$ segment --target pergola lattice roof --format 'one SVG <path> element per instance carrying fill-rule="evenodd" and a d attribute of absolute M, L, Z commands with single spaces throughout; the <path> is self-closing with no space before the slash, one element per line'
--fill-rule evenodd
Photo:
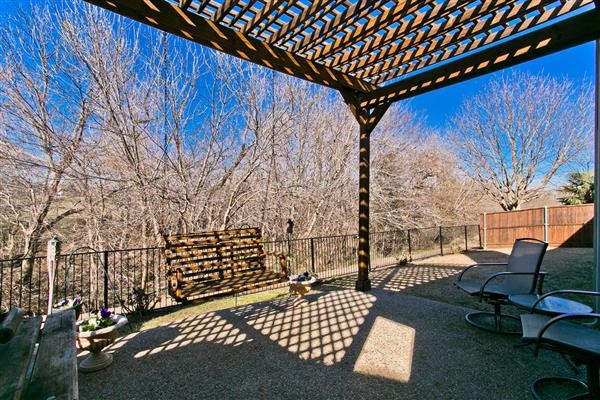
<path fill-rule="evenodd" d="M 600 19 L 593 0 L 432 0 L 428 1 L 394 0 L 273 0 L 87 0 L 90 2 L 171 33 L 285 73 L 338 89 L 349 89 L 360 96 L 362 106 L 367 108 L 408 97 L 582 43 L 600 37 Z"/>

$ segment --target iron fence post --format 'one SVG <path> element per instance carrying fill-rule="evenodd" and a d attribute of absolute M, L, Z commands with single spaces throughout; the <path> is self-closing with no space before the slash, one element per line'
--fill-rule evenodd
<path fill-rule="evenodd" d="M 104 279 L 103 280 L 103 295 L 104 307 L 107 308 L 109 307 L 108 294 L 108 276 L 109 272 L 108 263 L 108 251 L 103 251 L 103 258 L 102 263 Z"/>
<path fill-rule="evenodd" d="M 312 237 L 310 240 L 311 262 L 311 272 L 314 273 L 315 273 L 315 263 L 314 244 L 314 240 Z"/>
<path fill-rule="evenodd" d="M 443 241 L 442 230 L 442 226 L 440 226 L 439 229 L 440 248 L 440 253 L 443 257 L 444 254 L 443 249 Z"/>
<path fill-rule="evenodd" d="M 411 235 L 411 231 L 409 228 L 407 231 L 408 250 L 409 255 L 408 256 L 410 262 L 412 262 L 412 252 Z"/>
<path fill-rule="evenodd" d="M 468 236 L 467 225 L 465 225 L 464 228 L 465 247 L 465 251 L 469 250 L 468 249 Z"/>

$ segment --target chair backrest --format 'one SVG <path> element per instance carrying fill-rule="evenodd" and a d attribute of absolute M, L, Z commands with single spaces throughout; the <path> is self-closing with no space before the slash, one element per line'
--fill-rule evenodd
<path fill-rule="evenodd" d="M 512 277 L 506 280 L 505 284 L 510 293 L 519 294 L 534 293 L 539 275 L 538 274 L 548 245 L 546 242 L 532 238 L 521 238 L 516 240 L 509 257 L 507 271 L 510 272 L 520 272 L 535 273 L 531 275 L 525 275 Z"/>

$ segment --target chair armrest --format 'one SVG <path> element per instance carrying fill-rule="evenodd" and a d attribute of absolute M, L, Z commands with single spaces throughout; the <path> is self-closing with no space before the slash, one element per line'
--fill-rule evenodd
<path fill-rule="evenodd" d="M 536 340 L 534 344 L 534 356 L 537 356 L 540 344 L 544 334 L 551 326 L 560 321 L 571 319 L 592 318 L 600 320 L 600 314 L 594 313 L 572 313 L 570 314 L 563 314 L 550 319 L 550 320 L 545 323 L 538 333 Z"/>
<path fill-rule="evenodd" d="M 287 258 L 285 254 L 276 252 L 264 252 L 265 256 L 273 256 L 279 258 L 279 262 L 281 270 L 285 275 L 286 276 L 288 276 L 287 265 Z"/>
<path fill-rule="evenodd" d="M 592 296 L 600 296 L 600 292 L 592 291 L 581 290 L 567 289 L 562 290 L 557 290 L 546 293 L 539 297 L 537 301 L 533 304 L 531 308 L 530 313 L 534 313 L 537 306 L 541 301 L 547 297 L 552 296 L 563 294 L 589 295 Z"/>
<path fill-rule="evenodd" d="M 496 266 L 506 266 L 509 264 L 505 263 L 476 263 L 478 264 L 473 264 L 468 266 L 464 269 L 462 271 L 459 276 L 457 280 L 459 281 L 462 280 L 463 275 L 469 270 L 473 268 L 481 267 Z"/>
<path fill-rule="evenodd" d="M 483 297 L 485 290 L 486 285 L 493 280 L 499 277 L 513 276 L 534 275 L 544 276 L 548 274 L 545 272 L 497 272 L 499 273 L 492 274 L 483 284 L 480 289 L 480 302 L 483 298 Z"/>

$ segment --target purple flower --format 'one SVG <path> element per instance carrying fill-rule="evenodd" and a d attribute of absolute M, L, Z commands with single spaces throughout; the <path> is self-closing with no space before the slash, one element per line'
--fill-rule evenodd
<path fill-rule="evenodd" d="M 102 318 L 108 318 L 110 317 L 112 313 L 111 312 L 108 308 L 103 308 L 100 312 L 101 319 Z"/>
<path fill-rule="evenodd" d="M 74 306 L 79 305 L 82 301 L 82 300 L 81 296 L 77 295 L 79 296 L 75 296 L 74 301 Z"/>
<path fill-rule="evenodd" d="M 69 300 L 67 299 L 64 300 L 59 303 L 59 307 L 61 307 L 65 306 L 69 304 Z"/>
<path fill-rule="evenodd" d="M 304 276 L 308 277 L 309 275 L 309 273 L 308 272 L 304 272 Z"/>

